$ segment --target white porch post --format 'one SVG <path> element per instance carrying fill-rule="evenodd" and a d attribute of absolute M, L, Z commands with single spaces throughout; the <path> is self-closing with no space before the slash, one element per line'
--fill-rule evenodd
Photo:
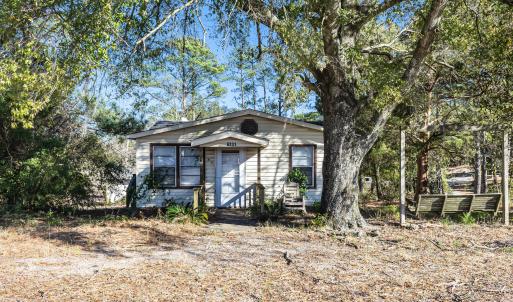
<path fill-rule="evenodd" d="M 510 208 L 509 201 L 509 176 L 510 154 L 510 146 L 509 135 L 506 130 L 503 135 L 503 167 L 502 182 L 503 188 L 502 192 L 503 208 L 503 217 L 504 225 L 509 225 L 509 206 Z"/>
<path fill-rule="evenodd" d="M 406 168 L 405 145 L 405 130 L 401 130 L 400 135 L 400 225 L 404 227 L 406 220 L 405 212 L 406 210 L 406 187 L 405 183 L 406 173 Z"/>

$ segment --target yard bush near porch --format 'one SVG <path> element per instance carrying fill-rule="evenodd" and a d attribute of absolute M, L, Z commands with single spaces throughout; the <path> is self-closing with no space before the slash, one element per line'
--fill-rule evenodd
<path fill-rule="evenodd" d="M 170 224 L 159 218 L 140 218 L 149 215 L 139 215 L 135 218 L 129 218 L 121 213 L 103 219 L 84 218 L 62 219 L 59 223 L 49 224 L 48 217 L 36 218 L 14 224 L 0 220 L 0 300 L 97 301 L 104 300 L 127 301 L 161 301 L 165 300 L 212 301 L 322 301 L 326 300 L 347 301 L 374 301 L 379 300 L 402 301 L 509 301 L 513 299 L 513 287 L 509 279 L 513 269 L 513 241 L 511 237 L 512 228 L 490 224 L 480 225 L 448 224 L 438 220 L 424 221 L 412 221 L 415 227 L 409 229 L 399 228 L 390 220 L 381 216 L 368 219 L 374 231 L 362 236 L 342 236 L 319 229 L 299 227 L 238 225 L 225 229 L 214 222 L 208 225 Z"/>

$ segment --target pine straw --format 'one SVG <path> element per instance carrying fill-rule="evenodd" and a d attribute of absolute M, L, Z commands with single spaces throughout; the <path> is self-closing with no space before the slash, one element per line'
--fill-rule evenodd
<path fill-rule="evenodd" d="M 338 237 L 322 231 L 278 227 L 244 228 L 238 232 L 226 232 L 222 230 L 190 225 L 170 225 L 155 219 L 123 222 L 109 222 L 103 225 L 87 225 L 55 227 L 30 226 L 0 229 L 0 301 L 32 300 L 65 301 L 161 301 L 165 300 L 204 301 L 317 301 L 321 300 L 354 301 L 478 301 L 513 301 L 513 229 L 496 226 L 471 226 L 424 223 L 417 230 L 408 230 L 385 224 L 378 227 L 378 236 L 350 237 Z"/>

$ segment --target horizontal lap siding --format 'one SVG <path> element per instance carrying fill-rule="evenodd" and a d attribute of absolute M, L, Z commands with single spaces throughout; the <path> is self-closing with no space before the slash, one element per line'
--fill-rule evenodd
<path fill-rule="evenodd" d="M 244 119 L 251 118 L 258 122 L 259 130 L 256 136 L 269 140 L 269 145 L 261 149 L 261 183 L 265 188 L 266 198 L 280 198 L 289 170 L 289 144 L 317 144 L 316 189 L 308 189 L 307 198 L 309 204 L 320 199 L 322 188 L 322 164 L 324 152 L 322 132 L 307 128 L 252 116 L 245 116 L 204 125 L 154 135 L 137 139 L 136 148 L 136 154 L 137 162 L 136 166 L 137 184 L 141 184 L 150 169 L 150 143 L 190 143 L 193 139 L 229 130 L 234 131 L 240 131 L 240 124 Z M 214 206 L 215 188 L 215 148 L 206 148 L 205 175 L 206 188 L 205 197 L 208 206 Z M 257 148 L 246 148 L 246 185 L 248 186 L 257 182 Z"/>
<path fill-rule="evenodd" d="M 192 205 L 193 197 L 193 189 L 167 189 L 163 190 L 158 190 L 154 193 L 150 192 L 146 197 L 141 199 L 137 201 L 137 207 L 162 207 L 166 205 L 166 203 L 173 201 L 173 202 L 186 204 L 191 203 Z"/>

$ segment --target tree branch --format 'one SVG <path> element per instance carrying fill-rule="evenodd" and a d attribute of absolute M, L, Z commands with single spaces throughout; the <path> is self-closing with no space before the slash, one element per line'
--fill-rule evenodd
<path fill-rule="evenodd" d="M 195 3 L 198 0 L 190 0 L 183 5 L 183 6 L 176 8 L 168 13 L 164 19 L 154 28 L 144 36 L 136 42 L 136 46 L 137 46 L 142 43 L 144 47 L 144 45 L 145 41 L 150 37 L 153 35 L 162 27 L 174 16 L 181 11 L 185 9 Z"/>
<path fill-rule="evenodd" d="M 324 17 L 322 21 L 322 36 L 323 42 L 324 52 L 333 62 L 333 63 L 339 59 L 339 46 L 340 48 L 339 30 L 341 26 L 339 20 L 340 5 L 340 1 L 330 1 L 325 4 L 324 8 L 326 11 Z"/>
<path fill-rule="evenodd" d="M 413 82 L 419 72 L 424 60 L 429 53 L 429 50 L 434 40 L 439 23 L 440 23 L 442 14 L 448 0 L 433 0 L 429 13 L 426 19 L 421 32 L 421 36 L 418 41 L 409 64 L 403 75 L 403 79 L 409 83 Z"/>
<path fill-rule="evenodd" d="M 362 146 L 364 150 L 369 150 L 378 138 L 382 130 L 386 124 L 390 116 L 394 110 L 397 105 L 398 104 L 393 104 L 383 109 L 380 113 L 375 120 L 373 129 L 371 131 L 367 136 L 367 138 L 364 142 Z"/>
<path fill-rule="evenodd" d="M 303 74 L 298 76 L 301 78 L 301 79 L 304 86 L 311 91 L 314 92 L 320 96 L 322 92 L 317 85 L 310 80 L 307 75 Z"/>
<path fill-rule="evenodd" d="M 356 7 L 356 10 L 359 11 L 359 17 L 352 24 L 353 27 L 358 29 L 377 16 L 382 13 L 396 5 L 398 5 L 405 0 L 386 0 L 381 3 L 377 5 L 372 6 L 366 5 L 360 5 Z"/>
<path fill-rule="evenodd" d="M 275 27 L 281 25 L 281 21 L 278 17 L 263 1 L 257 0 L 244 0 L 242 1 L 236 1 L 236 7 L 240 10 L 252 16 L 253 20 L 256 22 L 261 23 L 274 30 L 281 36 L 280 31 Z"/>

